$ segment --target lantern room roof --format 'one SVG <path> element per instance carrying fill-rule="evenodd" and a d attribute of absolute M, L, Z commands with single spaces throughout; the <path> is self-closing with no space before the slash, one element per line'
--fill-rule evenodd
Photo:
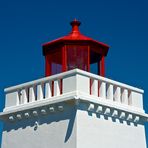
<path fill-rule="evenodd" d="M 43 54 L 45 54 L 45 49 L 46 51 L 48 47 L 50 50 L 50 47 L 52 47 L 63 43 L 67 44 L 65 43 L 78 43 L 93 44 L 97 46 L 102 47 L 104 50 L 105 55 L 107 55 L 107 54 L 109 47 L 108 45 L 101 42 L 95 40 L 80 33 L 79 28 L 79 27 L 81 23 L 81 22 L 75 19 L 70 23 L 72 27 L 72 31 L 67 35 L 54 40 L 46 43 L 44 44 L 43 45 Z"/>

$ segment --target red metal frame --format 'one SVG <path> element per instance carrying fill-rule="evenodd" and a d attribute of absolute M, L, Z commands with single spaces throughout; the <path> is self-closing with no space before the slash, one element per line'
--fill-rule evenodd
<path fill-rule="evenodd" d="M 97 63 L 97 59 L 98 61 L 98 74 L 102 76 L 105 76 L 105 56 L 106 56 L 108 52 L 109 46 L 105 44 L 92 39 L 81 34 L 79 30 L 79 26 L 81 23 L 75 19 L 75 20 L 71 22 L 72 27 L 72 31 L 66 36 L 63 37 L 47 43 L 43 45 L 43 53 L 45 57 L 45 76 L 49 76 L 60 72 L 64 72 L 68 70 L 68 66 L 72 64 L 73 64 L 73 67 L 76 67 L 89 72 L 90 70 L 90 64 Z M 70 46 L 76 48 L 77 52 L 77 57 L 71 55 L 75 54 L 74 53 L 73 50 L 69 51 L 68 46 Z M 90 52 L 94 52 L 93 54 Z M 101 60 L 100 58 L 99 56 L 101 56 Z M 62 85 L 62 80 L 61 83 Z"/>
<path fill-rule="evenodd" d="M 88 68 L 87 70 L 89 73 L 90 69 L 90 46 L 88 46 L 88 55 L 87 68 Z"/>
<path fill-rule="evenodd" d="M 51 63 L 50 59 L 48 55 L 46 55 L 45 58 L 45 76 L 50 76 L 51 74 Z"/>
<path fill-rule="evenodd" d="M 67 52 L 65 44 L 62 48 L 62 69 L 63 73 L 65 71 L 67 71 Z"/>
<path fill-rule="evenodd" d="M 102 56 L 100 62 L 100 75 L 104 77 L 105 75 L 105 60 L 104 56 Z"/>

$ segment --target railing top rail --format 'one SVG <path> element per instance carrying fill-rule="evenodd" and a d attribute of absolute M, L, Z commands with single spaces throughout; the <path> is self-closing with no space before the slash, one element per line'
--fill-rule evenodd
<path fill-rule="evenodd" d="M 5 92 L 9 92 L 15 90 L 24 88 L 32 86 L 36 84 L 36 85 L 39 84 L 47 82 L 51 80 L 55 80 L 59 78 L 64 78 L 64 77 L 76 74 L 78 69 L 73 69 L 75 70 L 72 70 L 58 74 L 42 78 L 28 82 L 26 82 L 22 84 L 17 85 L 9 87 L 4 89 Z"/>
<path fill-rule="evenodd" d="M 138 88 L 119 82 L 103 77 L 87 72 L 79 69 L 75 69 L 73 70 L 72 70 L 58 74 L 51 76 L 47 77 L 32 81 L 28 82 L 18 85 L 6 88 L 4 91 L 6 92 L 10 92 L 12 91 L 21 89 L 32 86 L 39 84 L 49 82 L 47 81 L 54 80 L 60 78 L 69 77 L 67 76 L 79 74 L 87 77 L 95 79 L 106 82 L 107 83 L 109 83 L 120 87 L 123 88 L 129 89 L 140 93 L 144 93 L 144 90 Z"/>
<path fill-rule="evenodd" d="M 120 87 L 123 88 L 129 89 L 140 93 L 144 93 L 144 90 L 143 89 L 139 89 L 139 88 L 128 85 L 114 80 L 110 80 L 112 79 L 107 78 L 94 74 L 81 70 L 77 69 L 77 73 L 91 78 L 106 82 L 107 83 L 109 83 Z"/>

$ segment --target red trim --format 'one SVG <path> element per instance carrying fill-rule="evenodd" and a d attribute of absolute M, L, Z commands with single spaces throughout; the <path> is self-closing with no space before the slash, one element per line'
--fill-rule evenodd
<path fill-rule="evenodd" d="M 88 56 L 87 67 L 87 71 L 90 72 L 90 46 L 88 46 Z M 92 79 L 90 77 L 90 96 L 92 93 Z"/>
<path fill-rule="evenodd" d="M 87 62 L 87 69 L 88 67 L 87 71 L 90 72 L 90 46 L 88 46 L 88 62 L 87 60 L 88 64 Z"/>
<path fill-rule="evenodd" d="M 59 42 L 72 41 L 85 41 L 86 42 L 91 41 L 92 43 L 96 43 L 96 44 L 105 48 L 109 49 L 109 46 L 106 44 L 96 40 L 94 40 L 91 38 L 85 36 L 81 34 L 79 34 L 76 36 L 72 35 L 74 34 L 69 34 L 69 35 L 59 38 L 49 42 L 42 44 L 43 48 L 47 47 L 48 46 L 52 45 Z"/>
<path fill-rule="evenodd" d="M 66 46 L 63 46 L 62 49 L 62 70 L 64 73 L 67 69 L 67 57 Z"/>
<path fill-rule="evenodd" d="M 75 19 L 70 23 L 72 27 L 72 32 L 70 33 L 77 33 L 75 34 L 81 33 L 79 31 L 79 27 L 81 23 L 81 22 Z"/>
<path fill-rule="evenodd" d="M 45 76 L 50 76 L 51 74 L 51 64 L 49 56 L 45 56 Z"/>
<path fill-rule="evenodd" d="M 100 62 L 100 75 L 104 77 L 105 75 L 105 57 L 103 55 Z"/>
<path fill-rule="evenodd" d="M 72 43 L 73 45 L 73 42 L 77 42 L 81 44 L 84 43 L 88 45 L 88 44 L 91 45 L 97 45 L 95 46 L 99 47 L 98 49 L 100 50 L 100 46 L 103 50 L 102 50 L 104 53 L 104 55 L 107 55 L 109 47 L 108 45 L 98 41 L 94 40 L 91 38 L 84 35 L 79 32 L 79 26 L 81 23 L 79 21 L 75 20 L 71 22 L 72 27 L 72 31 L 67 35 L 63 37 L 56 39 L 50 42 L 48 42 L 42 45 L 43 47 L 43 55 L 46 55 L 46 52 L 50 49 L 51 49 L 56 46 L 58 45 L 62 45 L 68 43 Z"/>
<path fill-rule="evenodd" d="M 102 61 L 98 61 L 97 66 L 98 64 L 98 75 L 100 75 L 100 64 L 101 66 L 100 62 Z"/>

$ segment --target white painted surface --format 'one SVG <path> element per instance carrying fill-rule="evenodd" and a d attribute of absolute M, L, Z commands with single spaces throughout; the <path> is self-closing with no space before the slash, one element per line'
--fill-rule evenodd
<path fill-rule="evenodd" d="M 44 98 L 43 89 L 43 84 L 38 84 L 37 87 L 37 100 L 42 100 Z"/>
<path fill-rule="evenodd" d="M 117 102 L 121 102 L 121 88 L 117 86 L 115 86 L 114 101 L 115 100 Z"/>
<path fill-rule="evenodd" d="M 34 102 L 36 97 L 35 94 L 35 88 L 33 86 L 29 88 L 29 102 Z"/>
<path fill-rule="evenodd" d="M 52 95 L 51 91 L 52 93 L 52 89 L 51 82 L 46 82 L 45 85 L 45 91 L 46 89 L 45 94 L 45 98 L 50 98 Z"/>
<path fill-rule="evenodd" d="M 76 90 L 77 90 L 77 80 L 75 75 L 68 75 L 70 76 L 66 76 L 63 80 L 63 93 L 67 93 L 72 92 Z"/>
<path fill-rule="evenodd" d="M 102 148 L 132 148 L 130 147 L 139 148 L 146 148 L 145 133 L 144 126 L 138 123 L 134 125 L 134 123 L 129 121 L 133 118 L 132 114 L 129 114 L 127 120 L 121 120 L 117 117 L 120 115 L 116 109 L 114 112 L 114 118 L 111 117 L 111 109 L 107 108 L 105 109 L 99 106 L 95 108 L 96 104 L 90 103 L 87 108 L 86 102 L 82 102 L 76 106 L 73 104 L 69 103 L 69 105 L 64 104 L 57 107 L 49 107 L 54 109 L 53 112 L 47 113 L 46 109 L 40 109 L 41 112 L 39 113 L 39 107 L 36 111 L 36 116 L 31 116 L 21 120 L 21 114 L 17 114 L 18 120 L 14 122 L 6 122 L 4 127 L 2 139 L 2 148 L 20 148 L 20 144 L 22 148 L 33 148 L 31 147 L 40 148 L 46 148 L 50 147 L 57 148 L 90 148 L 90 147 L 95 148 L 101 147 Z M 75 107 L 78 107 L 76 113 Z M 43 113 L 43 112 L 48 114 L 44 114 Z"/>
<path fill-rule="evenodd" d="M 130 107 L 136 107 L 140 109 L 143 109 L 143 90 L 138 89 L 109 79 L 96 75 L 77 69 L 59 74 L 45 78 L 30 82 L 16 86 L 5 89 L 6 95 L 6 99 L 5 110 L 10 107 L 18 106 L 19 105 L 32 103 L 33 101 L 37 102 L 43 99 L 53 98 L 57 96 L 63 95 L 74 91 L 81 92 L 88 95 L 97 96 L 105 100 L 109 100 L 114 103 L 119 103 L 124 106 L 124 105 L 128 105 Z M 52 87 L 52 83 L 53 81 L 54 87 Z M 52 97 L 51 92 L 54 92 Z M 62 94 L 61 95 L 60 90 L 62 90 Z M 37 88 L 38 89 L 33 89 L 33 88 Z M 62 83 L 61 85 L 61 81 L 62 79 Z M 92 79 L 92 83 L 91 85 L 91 81 Z"/>
<path fill-rule="evenodd" d="M 144 127 L 143 125 L 139 125 L 135 126 L 132 124 L 128 125 L 127 122 L 120 123 L 119 120 L 113 121 L 109 118 L 106 118 L 102 115 L 96 117 L 96 114 L 92 113 L 93 114 L 88 114 L 86 111 L 78 110 L 77 115 L 77 148 L 146 148 L 145 132 Z"/>
<path fill-rule="evenodd" d="M 131 99 L 132 99 L 131 103 L 132 101 L 131 105 L 139 108 L 143 108 L 143 95 L 140 93 L 135 92 L 131 92 Z"/>
<path fill-rule="evenodd" d="M 20 96 L 19 94 L 20 98 L 20 104 L 26 104 L 27 102 L 27 98 L 28 94 L 27 96 L 28 93 L 27 88 L 22 89 L 20 92 Z"/>
<path fill-rule="evenodd" d="M 146 148 L 144 126 L 139 124 L 139 120 L 142 121 L 142 118 L 148 119 L 147 115 L 143 113 L 139 114 L 138 111 L 133 112 L 127 109 L 123 110 L 123 108 L 119 109 L 119 107 L 115 108 L 114 104 L 107 106 L 110 102 L 103 100 L 97 100 L 90 95 L 88 98 L 85 95 L 74 97 L 77 94 L 73 94 L 73 99 L 67 99 L 62 98 L 62 100 L 58 99 L 57 100 L 53 99 L 50 104 L 41 104 L 41 103 L 37 106 L 32 106 L 32 108 L 26 108 L 26 110 L 15 110 L 15 112 L 10 112 L 4 115 L 10 120 L 6 120 L 3 131 L 2 140 L 2 148 L 20 148 L 20 144 L 22 148 L 30 148 L 34 147 L 39 148 L 41 147 L 46 148 L 50 147 L 59 148 L 79 148 L 83 147 L 88 148 L 92 147 L 94 148 L 99 146 L 102 148 L 108 148 L 106 147 L 114 148 L 118 147 L 123 148 L 130 148 L 132 147 L 137 148 L 141 146 L 140 148 Z M 75 113 L 75 107 L 78 107 L 76 115 Z M 74 101 L 78 101 L 75 105 Z M 122 122 L 118 121 L 122 118 Z M 127 125 L 127 120 L 129 122 Z M 132 141 L 136 141 L 135 143 Z M 136 124 L 137 126 L 133 125 Z M 43 102 L 43 100 L 40 101 Z M 8 115 L 11 114 L 11 116 Z"/>
<path fill-rule="evenodd" d="M 86 77 L 82 75 L 76 74 L 76 80 L 77 86 L 76 90 L 82 92 L 87 93 L 85 94 L 90 94 L 90 78 L 88 77 Z"/>
<path fill-rule="evenodd" d="M 46 116 L 35 117 L 30 119 L 14 122 L 16 123 L 5 123 L 2 138 L 2 148 L 50 148 L 48 147 L 55 148 L 76 148 L 76 126 L 75 111 L 73 107 L 66 110 L 68 111 L 65 112 L 53 113 Z"/>
<path fill-rule="evenodd" d="M 98 81 L 95 79 L 91 79 L 91 94 L 95 96 L 98 96 Z"/>
<path fill-rule="evenodd" d="M 62 102 L 76 102 L 76 104 L 80 102 L 78 101 L 83 101 L 88 103 L 92 103 L 98 106 L 99 105 L 103 106 L 108 107 L 111 109 L 115 109 L 119 111 L 122 111 L 130 113 L 139 115 L 142 120 L 145 121 L 147 120 L 148 116 L 148 115 L 144 113 L 144 110 L 136 107 L 125 105 L 120 105 L 122 104 L 112 102 L 104 99 L 100 99 L 100 98 L 95 96 L 83 94 L 84 93 L 76 91 L 74 92 L 68 93 L 58 96 L 53 97 L 51 98 L 45 99 L 38 101 L 27 104 L 23 104 L 18 106 L 13 107 L 5 108 L 4 112 L 0 113 L 0 119 L 5 120 L 8 115 L 9 117 L 9 114 L 15 114 L 16 112 L 20 112 L 27 111 L 27 112 L 32 110 L 32 108 L 37 108 L 47 106 L 52 104 L 56 104 Z"/>
<path fill-rule="evenodd" d="M 122 89 L 122 94 L 121 99 L 122 103 L 123 103 L 128 105 L 128 101 L 129 103 L 128 98 L 128 90 L 126 89 Z"/>
<path fill-rule="evenodd" d="M 104 148 L 146 148 L 145 133 L 144 126 L 139 123 L 148 120 L 148 115 L 144 113 L 143 106 L 143 90 L 138 89 L 118 82 L 95 75 L 89 73 L 81 70 L 76 69 L 64 73 L 30 82 L 17 86 L 5 89 L 6 93 L 6 104 L 3 113 L 0 114 L 0 118 L 5 121 L 2 138 L 2 148 L 27 148 L 49 148 L 47 147 L 56 148 L 99 148 L 97 147 Z M 62 94 L 60 94 L 61 81 L 62 79 Z M 94 80 L 91 87 L 90 79 Z M 54 86 L 53 88 L 51 82 L 53 82 Z M 78 106 L 77 113 L 75 109 Z M 51 96 L 52 91 L 55 93 Z M 97 95 L 99 91 L 99 96 Z"/>
<path fill-rule="evenodd" d="M 106 83 L 102 81 L 100 81 L 99 86 L 100 84 L 99 89 L 99 96 L 104 99 L 106 99 Z"/>
<path fill-rule="evenodd" d="M 112 84 L 108 84 L 107 87 L 107 99 L 111 101 L 113 101 L 113 85 Z"/>
<path fill-rule="evenodd" d="M 5 97 L 5 108 L 13 106 L 15 106 L 19 105 L 19 96 L 17 91 L 15 91 L 13 92 L 7 93 Z"/>
<path fill-rule="evenodd" d="M 54 83 L 54 96 L 59 96 L 60 94 L 60 78 L 59 80 L 55 80 Z"/>

